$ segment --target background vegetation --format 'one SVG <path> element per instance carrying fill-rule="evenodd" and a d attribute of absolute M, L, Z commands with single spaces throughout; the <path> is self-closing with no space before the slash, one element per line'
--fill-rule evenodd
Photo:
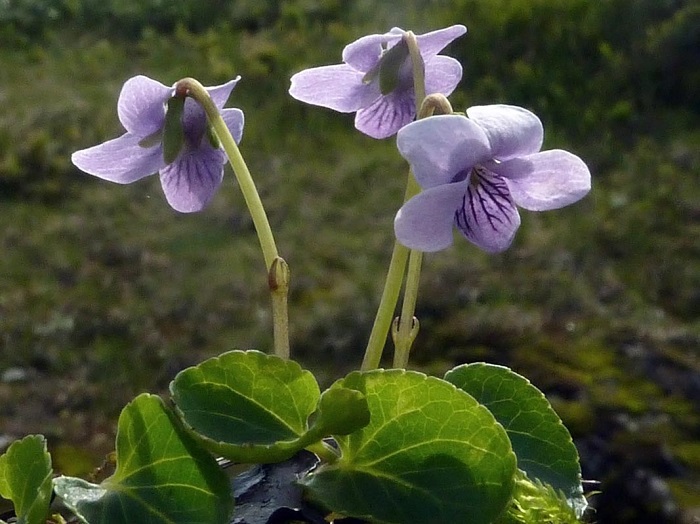
<path fill-rule="evenodd" d="M 163 391 L 177 370 L 231 348 L 270 348 L 270 324 L 262 261 L 245 207 L 231 175 L 209 209 L 198 215 L 178 215 L 167 207 L 156 177 L 119 187 L 78 172 L 70 163 L 70 153 L 122 133 L 116 117 L 116 99 L 124 80 L 139 72 L 169 83 L 193 75 L 209 86 L 242 75 L 229 104 L 244 109 L 247 121 L 242 147 L 266 204 L 281 250 L 292 270 L 292 353 L 327 383 L 359 364 L 374 313 L 390 251 L 392 218 L 400 203 L 405 169 L 392 140 L 375 142 L 352 129 L 352 117 L 298 104 L 287 95 L 289 76 L 306 67 L 339 62 L 342 46 L 364 34 L 383 32 L 396 25 L 420 33 L 455 23 L 465 23 L 470 32 L 447 50 L 464 64 L 464 79 L 451 99 L 458 111 L 474 104 L 504 102 L 530 107 L 545 123 L 547 148 L 567 148 L 587 160 L 594 177 L 592 194 L 572 208 L 543 214 L 526 213 L 513 249 L 491 257 L 464 242 L 426 259 L 418 314 L 422 324 L 412 366 L 437 374 L 456 364 L 484 359 L 509 365 L 543 388 L 571 430 L 582 455 L 585 477 L 603 481 L 595 498 L 596 522 L 690 522 L 700 505 L 700 5 L 696 0 L 402 0 L 384 2 L 327 0 L 0 0 L 0 445 L 29 432 L 47 433 L 60 470 L 69 474 L 89 472 L 112 445 L 115 418 L 123 405 L 139 391 Z"/>

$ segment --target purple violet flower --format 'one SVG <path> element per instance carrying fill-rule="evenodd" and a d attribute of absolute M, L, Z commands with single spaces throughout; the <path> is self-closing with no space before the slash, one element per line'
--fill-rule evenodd
<path fill-rule="evenodd" d="M 487 252 L 498 253 L 509 247 L 520 224 L 520 218 L 516 205 L 534 211 L 557 209 L 578 201 L 589 192 L 591 185 L 590 171 L 579 157 L 562 150 L 540 151 L 543 141 L 543 128 L 539 118 L 526 109 L 505 105 L 473 106 L 467 110 L 467 116 L 454 114 L 430 117 L 410 124 L 399 131 L 397 141 L 399 151 L 410 164 L 414 174 L 423 191 L 404 204 L 395 217 L 395 231 L 398 241 L 412 249 L 431 252 L 446 248 L 453 243 L 453 224 L 470 241 Z"/>
<path fill-rule="evenodd" d="M 213 145 L 205 113 L 197 102 L 189 98 L 185 100 L 181 120 L 183 140 L 181 148 L 174 160 L 168 162 L 164 159 L 163 132 L 166 121 L 166 106 L 175 90 L 145 76 L 136 76 L 126 81 L 121 91 L 118 102 L 118 117 L 126 132 L 122 136 L 73 154 L 72 161 L 76 166 L 87 173 L 116 183 L 127 184 L 158 172 L 167 201 L 178 212 L 194 212 L 202 210 L 209 202 L 222 182 L 226 157 L 221 148 Z M 237 143 L 241 140 L 244 123 L 243 111 L 234 108 L 222 109 L 240 77 L 221 85 L 207 89 Z"/>
<path fill-rule="evenodd" d="M 393 28 L 389 33 L 365 36 L 346 46 L 342 54 L 343 64 L 318 67 L 304 70 L 291 77 L 290 95 L 301 101 L 346 113 L 356 112 L 355 127 L 362 132 L 374 138 L 385 138 L 394 134 L 416 116 L 412 63 L 406 45 L 401 43 L 406 32 L 399 28 Z M 415 37 L 424 63 L 426 94 L 440 93 L 446 96 L 452 93 L 462 76 L 462 67 L 455 59 L 437 54 L 448 44 L 466 32 L 466 28 L 460 24 Z"/>

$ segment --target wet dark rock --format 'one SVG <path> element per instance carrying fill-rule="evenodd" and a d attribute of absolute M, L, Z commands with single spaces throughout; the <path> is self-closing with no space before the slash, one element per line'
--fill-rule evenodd
<path fill-rule="evenodd" d="M 317 465 L 318 459 L 312 454 L 305 451 L 286 461 L 276 464 L 256 466 L 233 479 L 233 487 L 236 503 L 234 518 L 230 524 L 267 524 L 275 513 L 282 508 L 295 511 L 303 505 L 301 487 L 295 484 L 299 477 Z"/>
<path fill-rule="evenodd" d="M 236 503 L 234 517 L 230 524 L 287 524 L 291 523 L 328 524 L 326 513 L 311 505 L 304 499 L 301 486 L 297 483 L 298 479 L 318 465 L 318 458 L 310 452 L 302 451 L 290 459 L 280 463 L 254 466 L 235 477 L 231 483 Z M 335 524 L 361 524 L 365 521 L 349 518 L 332 520 Z"/>
<path fill-rule="evenodd" d="M 680 522 L 680 513 L 667 483 L 664 479 L 650 470 L 641 468 L 620 469 L 610 478 L 603 481 L 600 494 L 595 496 L 592 501 L 597 510 L 595 514 L 596 522 L 602 524 L 606 523 L 663 524 L 674 524 Z"/>

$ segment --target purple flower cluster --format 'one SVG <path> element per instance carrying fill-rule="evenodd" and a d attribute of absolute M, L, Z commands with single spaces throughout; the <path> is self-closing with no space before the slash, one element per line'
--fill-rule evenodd
<path fill-rule="evenodd" d="M 544 130 L 539 119 L 527 109 L 505 105 L 474 106 L 464 114 L 439 115 L 416 121 L 414 67 L 408 45 L 410 33 L 394 27 L 389 33 L 364 36 L 344 48 L 342 64 L 310 68 L 292 76 L 290 94 L 299 100 L 343 112 L 356 112 L 355 127 L 375 139 L 397 134 L 398 150 L 410 164 L 423 191 L 404 204 L 395 218 L 395 233 L 400 242 L 410 248 L 423 251 L 437 251 L 452 244 L 454 226 L 470 241 L 487 252 L 497 253 L 510 247 L 521 220 L 517 207 L 537 211 L 556 209 L 580 200 L 591 189 L 590 171 L 580 158 L 563 150 L 541 151 Z M 127 80 L 118 99 L 118 116 L 127 133 L 102 144 L 74 153 L 71 159 L 78 168 L 106 180 L 126 184 L 158 172 L 167 200 L 176 211 L 191 212 L 203 210 L 221 184 L 226 156 L 211 135 L 203 108 L 192 99 L 181 100 L 181 105 L 173 104 L 174 89 L 142 75 Z M 422 62 L 426 94 L 450 95 L 461 78 L 462 68 L 455 59 L 437 54 L 467 30 L 460 24 L 414 37 Z M 207 90 L 236 142 L 241 140 L 244 122 L 240 109 L 222 109 L 239 78 Z M 180 140 L 174 149 L 164 145 L 173 122 Z M 179 113 L 168 114 L 172 107 L 179 107 Z"/>
<path fill-rule="evenodd" d="M 395 233 L 400 242 L 410 248 L 423 251 L 437 251 L 453 244 L 453 225 L 469 240 L 487 252 L 496 253 L 509 248 L 521 222 L 517 207 L 538 211 L 560 208 L 581 199 L 590 189 L 590 172 L 581 158 L 562 150 L 540 151 L 543 141 L 543 128 L 539 119 L 527 109 L 504 105 L 478 106 L 467 109 L 467 115 L 442 115 L 415 121 L 415 93 L 410 56 L 401 46 L 407 33 L 395 27 L 389 33 L 365 36 L 347 46 L 343 52 L 343 64 L 318 67 L 302 71 L 291 78 L 290 94 L 299 100 L 343 112 L 356 112 L 355 128 L 372 137 L 385 138 L 396 133 L 399 151 L 411 165 L 415 176 L 423 191 L 400 208 L 395 220 Z M 461 78 L 462 68 L 456 60 L 437 54 L 449 43 L 466 32 L 465 26 L 457 25 L 416 37 L 424 68 L 426 94 L 438 93 L 449 96 Z"/>

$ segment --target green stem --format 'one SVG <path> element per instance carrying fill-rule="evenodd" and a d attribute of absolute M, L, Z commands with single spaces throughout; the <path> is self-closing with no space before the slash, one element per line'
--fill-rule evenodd
<path fill-rule="evenodd" d="M 423 253 L 412 249 L 410 252 L 401 315 L 394 324 L 392 332 L 395 349 L 393 365 L 396 368 L 403 368 L 407 366 L 412 345 L 418 333 L 419 327 L 418 319 L 414 315 L 418 293 Z M 418 119 L 426 118 L 437 112 L 441 114 L 452 114 L 452 108 L 446 97 L 440 94 L 431 94 L 424 98 L 421 107 L 417 110 Z"/>
<path fill-rule="evenodd" d="M 396 242 L 394 246 L 384 288 L 367 346 L 361 368 L 364 371 L 378 368 L 387 336 L 389 331 L 400 292 L 409 251 L 406 247 Z"/>
<path fill-rule="evenodd" d="M 268 284 L 271 291 L 273 320 L 273 338 L 275 346 L 275 354 L 280 357 L 286 359 L 290 359 L 288 308 L 288 300 L 289 282 L 290 274 L 288 265 L 283 258 L 277 257 L 273 262 L 269 272 Z"/>
<path fill-rule="evenodd" d="M 411 318 L 411 323 L 399 322 L 407 325 L 410 329 L 414 325 L 413 321 L 422 253 L 413 251 L 400 244 L 395 242 L 383 292 L 364 356 L 361 369 L 366 370 L 376 369 L 379 365 L 388 333 L 391 327 L 394 314 L 410 253 L 413 270 L 409 269 L 410 282 L 407 280 L 407 290 L 410 294 L 402 309 L 402 322 L 407 315 Z M 410 31 L 405 34 L 404 38 L 407 44 L 412 65 L 416 110 L 418 114 L 425 98 L 424 63 L 419 50 L 415 35 Z M 395 333 L 394 340 L 395 346 L 400 345 L 407 360 L 413 338 L 406 336 L 400 328 Z M 421 191 L 410 169 L 409 171 L 404 199 L 404 203 Z"/>
<path fill-rule="evenodd" d="M 401 369 L 407 366 L 410 352 L 413 342 L 417 335 L 419 327 L 418 319 L 414 315 L 417 300 L 423 254 L 419 251 L 411 250 L 409 260 L 401 314 L 398 324 L 392 332 L 395 348 L 393 367 Z"/>
<path fill-rule="evenodd" d="M 392 333 L 395 349 L 393 364 L 395 368 L 405 368 L 407 365 L 411 347 L 416 337 L 419 325 L 418 320 L 414 315 L 417 300 L 423 253 L 412 249 L 410 252 L 401 315 Z M 424 117 L 421 111 L 426 98 L 425 85 L 424 63 L 414 34 L 410 31 L 407 36 L 407 42 L 413 68 L 413 79 L 415 94 L 416 114 L 418 119 Z M 416 187 L 415 191 L 416 195 L 420 190 L 411 172 L 409 170 L 409 178 Z"/>
<path fill-rule="evenodd" d="M 262 250 L 272 294 L 274 331 L 274 342 L 275 354 L 284 358 L 289 358 L 287 298 L 289 283 L 289 271 L 286 263 L 282 264 L 277 260 L 285 261 L 279 257 L 270 224 L 253 179 L 238 147 L 215 104 L 202 84 L 192 78 L 184 78 L 175 85 L 175 97 L 190 96 L 201 105 L 213 130 L 220 142 L 230 162 L 252 218 Z"/>
<path fill-rule="evenodd" d="M 420 53 L 420 50 L 414 33 L 410 31 L 407 32 L 405 37 L 411 59 L 413 76 L 413 81 L 415 98 L 416 114 L 420 111 L 423 101 L 426 97 L 425 82 L 425 71 L 424 62 Z"/>
<path fill-rule="evenodd" d="M 323 441 L 319 441 L 305 448 L 305 449 L 314 453 L 321 459 L 330 464 L 334 463 L 340 458 L 338 451 Z"/>

